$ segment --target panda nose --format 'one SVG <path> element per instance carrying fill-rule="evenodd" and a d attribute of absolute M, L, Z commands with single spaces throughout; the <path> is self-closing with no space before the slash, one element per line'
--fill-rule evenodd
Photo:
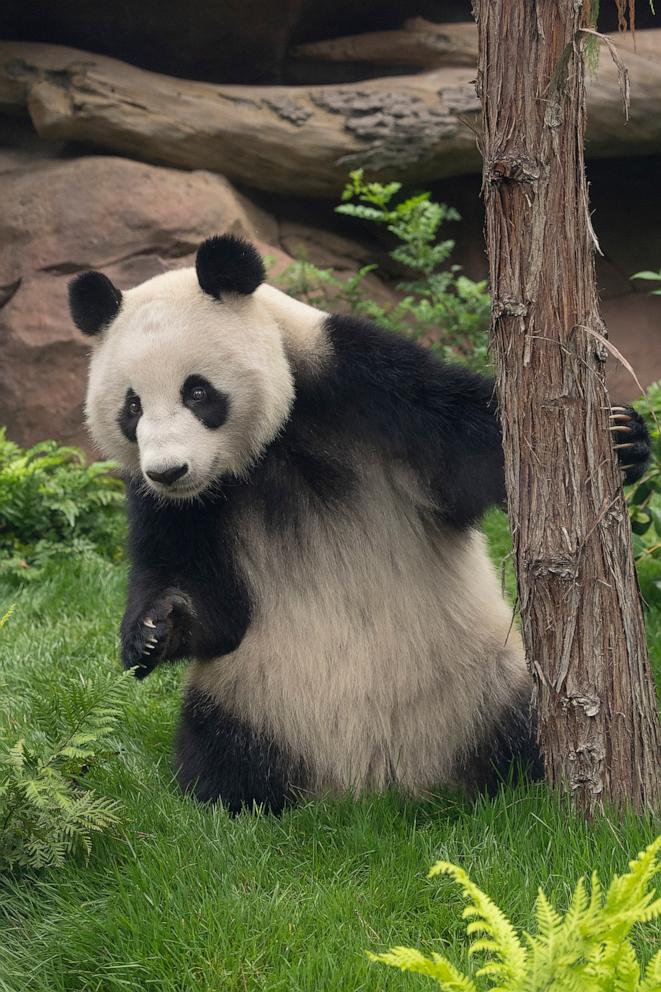
<path fill-rule="evenodd" d="M 188 471 L 188 465 L 184 464 L 179 466 L 175 466 L 163 471 L 146 470 L 147 477 L 153 481 L 167 485 L 171 485 L 176 481 L 184 476 Z"/>

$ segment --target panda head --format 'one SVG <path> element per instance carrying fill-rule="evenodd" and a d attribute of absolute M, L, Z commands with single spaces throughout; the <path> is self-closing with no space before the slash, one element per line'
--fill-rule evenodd
<path fill-rule="evenodd" d="M 295 393 L 287 342 L 287 318 L 280 305 L 273 305 L 273 295 L 288 299 L 270 287 L 262 286 L 265 268 L 254 246 L 229 234 L 205 241 L 197 252 L 196 267 L 162 274 L 123 294 L 101 272 L 84 272 L 70 283 L 70 309 L 74 322 L 93 342 L 85 414 L 96 446 L 162 497 L 182 500 L 194 498 L 224 477 L 241 476 L 285 425 Z M 309 309 L 308 326 L 319 326 L 319 311 Z"/>

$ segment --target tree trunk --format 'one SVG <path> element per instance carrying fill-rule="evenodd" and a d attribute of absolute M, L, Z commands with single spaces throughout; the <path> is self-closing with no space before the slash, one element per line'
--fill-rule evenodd
<path fill-rule="evenodd" d="M 604 379 L 605 331 L 598 312 L 593 263 L 593 243 L 584 170 L 585 92 L 580 5 L 571 0 L 489 0 L 474 4 L 479 31 L 478 91 L 483 105 L 483 191 L 493 304 L 491 337 L 503 423 L 506 476 L 524 642 L 534 681 L 541 743 L 549 782 L 571 791 L 577 807 L 590 815 L 605 802 L 658 808 L 661 797 L 661 736 L 631 545 L 630 528 L 609 428 L 609 401 Z"/>

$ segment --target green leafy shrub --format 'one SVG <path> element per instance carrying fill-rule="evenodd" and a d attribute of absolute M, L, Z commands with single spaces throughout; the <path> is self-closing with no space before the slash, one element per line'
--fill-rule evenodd
<path fill-rule="evenodd" d="M 661 283 L 661 269 L 657 272 L 646 270 L 637 273 L 631 276 L 631 279 L 637 279 Z M 661 287 L 650 290 L 650 295 L 661 295 Z"/>
<path fill-rule="evenodd" d="M 90 855 L 92 835 L 118 823 L 121 806 L 116 800 L 97 795 L 87 782 L 91 770 L 102 765 L 119 751 L 111 736 L 122 710 L 128 691 L 127 672 L 120 675 L 105 673 L 90 679 L 79 677 L 65 680 L 54 693 L 52 683 L 39 701 L 40 714 L 31 711 L 19 733 L 14 725 L 14 719 L 6 715 L 0 729 L 0 868 L 40 868 L 61 866 L 71 854 Z"/>
<path fill-rule="evenodd" d="M 376 265 L 366 265 L 348 279 L 340 279 L 332 269 L 320 268 L 301 258 L 288 267 L 278 280 L 286 292 L 322 309 L 330 300 L 343 302 L 352 313 L 366 316 L 395 331 L 425 340 L 445 357 L 458 359 L 480 369 L 487 363 L 488 330 L 490 315 L 490 301 L 485 281 L 475 282 L 462 274 L 458 265 L 445 266 L 455 246 L 452 239 L 438 240 L 439 232 L 445 221 L 461 219 L 456 210 L 432 200 L 428 191 L 405 199 L 398 199 L 403 185 L 396 182 L 385 184 L 365 181 L 362 169 L 352 172 L 342 196 L 343 203 L 335 209 L 340 213 L 383 226 L 398 240 L 390 255 L 392 259 L 410 271 L 410 277 L 398 283 L 397 288 L 405 296 L 397 303 L 387 308 L 370 299 L 362 284 L 367 275 L 377 269 Z"/>
<path fill-rule="evenodd" d="M 332 268 L 320 268 L 301 255 L 273 280 L 290 295 L 316 308 L 326 309 L 335 302 L 344 303 L 351 312 L 369 316 L 390 326 L 385 310 L 367 297 L 363 298 L 362 283 L 366 276 L 378 267 L 373 264 L 363 266 L 354 275 L 344 278 L 339 277 Z M 398 326 L 392 329 L 399 330 Z"/>
<path fill-rule="evenodd" d="M 396 947 L 383 954 L 368 954 L 372 960 L 432 978 L 444 989 L 459 992 L 609 992 L 661 992 L 661 949 L 657 950 L 643 974 L 629 937 L 634 926 L 661 917 L 661 900 L 650 884 L 659 867 L 660 836 L 629 865 L 630 871 L 613 879 L 607 891 L 603 893 L 597 874 L 593 873 L 589 890 L 582 878 L 576 887 L 567 912 L 563 915 L 553 906 L 540 888 L 535 909 L 536 934 L 517 933 L 505 915 L 460 867 L 441 860 L 432 867 L 429 876 L 448 875 L 458 884 L 469 903 L 462 915 L 467 922 L 468 954 L 470 960 L 477 959 L 470 975 L 462 972 L 445 957 L 436 953 L 428 958 L 414 948 Z"/>
<path fill-rule="evenodd" d="M 642 591 L 646 600 L 661 603 L 661 433 L 659 427 L 661 420 L 661 382 L 657 382 L 649 388 L 644 398 L 634 404 L 639 413 L 647 415 L 652 443 L 652 460 L 649 468 L 642 478 L 628 491 L 627 498 L 633 533 L 634 552 Z"/>
<path fill-rule="evenodd" d="M 644 398 L 634 404 L 639 413 L 647 415 L 652 439 L 652 459 L 650 467 L 642 479 L 628 492 L 628 502 L 634 536 L 634 548 L 641 586 L 646 597 L 658 599 L 661 605 L 661 433 L 658 426 L 661 421 L 661 380 L 650 386 Z M 635 274 L 631 278 L 661 283 L 661 269 L 659 272 L 643 271 Z M 651 289 L 651 295 L 661 295 L 661 288 Z"/>
<path fill-rule="evenodd" d="M 86 464 L 84 455 L 79 449 L 59 446 L 55 441 L 46 441 L 25 450 L 7 439 L 5 430 L 0 427 L 0 574 L 27 574 L 32 565 L 32 576 L 46 560 L 56 555 L 92 552 L 111 558 L 120 557 L 124 538 L 123 484 L 109 473 L 116 467 L 111 461 Z"/>
<path fill-rule="evenodd" d="M 350 180 L 342 195 L 343 203 L 336 208 L 337 212 L 383 225 L 400 243 L 389 253 L 394 260 L 412 271 L 413 278 L 400 282 L 397 288 L 407 294 L 397 307 L 397 320 L 410 317 L 415 334 L 440 331 L 442 350 L 452 357 L 459 357 L 484 366 L 487 359 L 487 341 L 490 313 L 490 300 L 485 281 L 475 282 L 460 274 L 460 266 L 442 267 L 452 253 L 455 243 L 452 239 L 438 240 L 439 229 L 449 220 L 460 220 L 460 214 L 454 209 L 432 200 L 428 191 L 399 201 L 400 183 L 383 184 L 365 181 L 363 169 L 350 173 Z"/>

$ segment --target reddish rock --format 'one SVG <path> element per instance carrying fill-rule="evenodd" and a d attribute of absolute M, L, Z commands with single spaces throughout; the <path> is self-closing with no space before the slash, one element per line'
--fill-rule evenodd
<path fill-rule="evenodd" d="M 127 288 L 168 269 L 190 265 L 199 242 L 212 233 L 230 231 L 255 239 L 268 252 L 268 241 L 277 239 L 278 226 L 268 215 L 249 204 L 223 178 L 203 172 L 186 173 L 108 157 L 90 157 L 49 163 L 25 170 L 4 172 L 0 176 L 0 243 L 5 246 L 0 261 L 0 424 L 6 424 L 10 437 L 25 445 L 50 437 L 88 447 L 82 419 L 87 360 L 87 342 L 71 323 L 67 303 L 67 284 L 72 274 L 87 268 L 102 268 L 120 287 Z"/>

